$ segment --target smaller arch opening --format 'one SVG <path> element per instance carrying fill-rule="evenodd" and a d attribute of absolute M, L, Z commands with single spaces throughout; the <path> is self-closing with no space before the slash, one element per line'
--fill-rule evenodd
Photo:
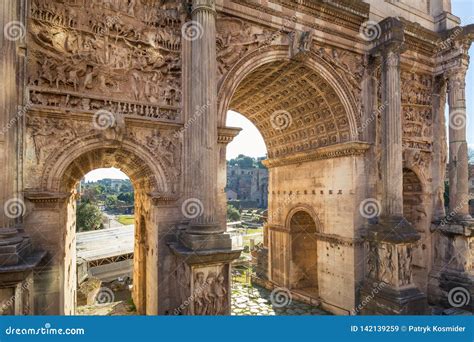
<path fill-rule="evenodd" d="M 317 229 L 315 221 L 308 212 L 302 210 L 294 213 L 290 220 L 291 255 L 290 272 L 290 288 L 303 294 L 317 299 L 319 293 L 318 288 L 318 256 L 317 239 L 316 235 Z"/>
<path fill-rule="evenodd" d="M 403 168 L 403 203 L 404 217 L 413 225 L 420 235 L 421 239 L 413 252 L 413 272 L 412 274 L 414 283 L 423 291 L 427 291 L 427 285 L 426 280 L 429 274 L 429 265 L 431 258 L 431 235 L 429 230 L 430 222 L 428 215 L 425 208 L 422 183 L 416 173 L 412 170 L 408 168 Z"/>

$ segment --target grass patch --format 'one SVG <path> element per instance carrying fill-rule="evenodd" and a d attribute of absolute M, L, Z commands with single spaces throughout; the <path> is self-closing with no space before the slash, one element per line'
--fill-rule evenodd
<path fill-rule="evenodd" d="M 119 215 L 117 219 L 121 224 L 125 225 L 129 225 L 134 224 L 134 215 Z"/>

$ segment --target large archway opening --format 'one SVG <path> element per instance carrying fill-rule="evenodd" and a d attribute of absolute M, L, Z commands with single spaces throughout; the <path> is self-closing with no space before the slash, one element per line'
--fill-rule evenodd
<path fill-rule="evenodd" d="M 144 288 L 143 284 L 133 283 L 134 249 L 134 228 L 135 224 L 134 213 L 134 190 L 130 179 L 122 172 L 115 168 L 101 168 L 89 172 L 80 181 L 77 188 L 76 213 L 76 254 L 77 276 L 76 314 L 85 315 L 127 315 L 136 313 L 132 297 L 132 287 Z M 146 279 L 146 270 L 141 271 L 145 276 L 138 279 Z M 140 307 L 146 307 L 146 303 L 141 303 Z M 145 223 L 140 221 L 139 228 Z"/>
<path fill-rule="evenodd" d="M 354 197 L 350 194 L 357 186 L 354 182 L 358 175 L 355 168 L 363 164 L 345 148 L 357 140 L 357 123 L 350 104 L 348 93 L 341 92 L 341 86 L 326 68 L 311 58 L 302 61 L 291 60 L 277 52 L 240 64 L 224 78 L 220 85 L 219 112 L 222 126 L 230 110 L 240 113 L 254 125 L 262 136 L 267 149 L 267 159 L 261 162 L 268 168 L 268 205 L 261 253 L 254 253 L 252 287 L 262 286 L 269 290 L 274 286 L 286 289 L 294 299 L 293 304 L 304 303 L 309 304 L 313 314 L 321 314 L 317 305 L 321 298 L 327 301 L 336 313 L 345 307 L 348 312 L 355 302 L 355 278 L 342 271 L 330 272 L 327 267 L 318 267 L 319 263 L 335 263 L 339 257 L 341 264 L 346 263 L 346 269 L 355 268 L 354 247 L 344 242 L 354 237 L 355 218 L 343 214 L 353 205 Z M 322 276 L 330 280 L 348 279 L 341 288 L 346 292 L 342 296 L 326 286 L 322 290 L 318 279 Z M 304 208 L 323 217 L 317 235 L 315 222 L 307 212 L 295 213 L 293 218 L 288 219 L 295 208 Z M 318 243 L 324 248 L 329 258 L 318 259 Z M 319 234 L 327 236 L 325 240 L 319 242 Z M 283 308 L 294 312 L 290 304 Z M 332 243 L 340 238 L 341 244 Z"/>
<path fill-rule="evenodd" d="M 38 307 L 44 308 L 43 314 L 76 314 L 78 305 L 77 299 L 80 282 L 102 272 L 113 277 L 113 272 L 119 272 L 115 267 L 119 268 L 125 264 L 129 266 L 127 277 L 133 279 L 133 284 L 127 284 L 127 279 L 121 278 L 122 286 L 133 285 L 131 289 L 133 304 L 138 314 L 156 314 L 158 309 L 157 269 L 158 259 L 158 251 L 157 214 L 154 194 L 166 191 L 167 185 L 163 171 L 158 163 L 151 162 L 149 155 L 137 146 L 130 148 L 124 143 L 119 148 L 115 144 L 99 141 L 87 146 L 77 146 L 60 157 L 43 176 L 43 183 L 47 192 L 27 194 L 35 206 L 28 218 L 27 226 L 46 225 L 58 233 L 50 237 L 49 242 L 51 259 L 49 263 L 52 271 L 38 281 L 42 291 L 37 294 Z M 81 264 L 84 269 L 78 269 L 76 247 L 79 234 L 93 234 L 101 230 L 77 233 L 77 209 L 80 202 L 81 181 L 89 172 L 102 168 L 116 168 L 123 172 L 130 181 L 122 184 L 109 180 L 108 190 L 117 189 L 118 194 L 112 194 L 103 203 L 106 218 L 102 225 L 113 230 L 117 220 L 129 226 L 128 231 L 111 231 L 103 245 L 95 249 L 94 253 L 105 253 L 104 257 Z M 37 200 L 38 196 L 56 197 L 57 207 L 52 211 Z M 104 288 L 98 301 L 110 301 L 111 292 Z M 119 243 L 124 239 L 128 240 L 126 248 Z M 56 277 L 57 281 L 52 283 L 50 277 Z M 42 282 L 49 285 L 41 288 Z M 42 302 L 48 298 L 50 304 Z M 118 314 L 130 314 L 125 311 Z"/>

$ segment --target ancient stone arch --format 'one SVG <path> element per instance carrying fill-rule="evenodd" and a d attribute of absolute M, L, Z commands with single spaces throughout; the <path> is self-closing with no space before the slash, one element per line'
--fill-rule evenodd
<path fill-rule="evenodd" d="M 406 11 L 398 3 L 369 1 L 271 0 L 267 3 L 250 0 L 159 0 L 155 1 L 5 0 L 5 18 L 8 25 L 0 38 L 2 79 L 0 123 L 5 127 L 0 135 L 1 197 L 4 204 L 20 204 L 20 215 L 4 210 L 0 216 L 9 249 L 21 254 L 31 250 L 17 243 L 36 246 L 31 265 L 19 265 L 35 277 L 34 313 L 74 313 L 74 265 L 74 185 L 84 173 L 96 167 L 115 165 L 127 172 L 135 185 L 139 228 L 136 238 L 136 257 L 143 262 L 134 269 L 141 285 L 133 295 L 142 314 L 229 314 L 230 304 L 231 263 L 241 252 L 233 249 L 225 222 L 225 149 L 240 130 L 225 125 L 227 109 L 235 109 L 250 119 L 263 134 L 269 153 L 265 163 L 269 170 L 269 216 L 265 231 L 265 248 L 269 251 L 266 285 L 291 287 L 291 217 L 299 207 L 316 221 L 317 258 L 317 292 L 306 299 L 336 314 L 424 314 L 427 301 L 443 306 L 453 284 L 472 290 L 472 223 L 467 204 L 466 129 L 465 76 L 469 61 L 467 52 L 473 38 L 473 26 L 463 27 L 449 12 L 449 1 L 431 1 L 426 9 L 401 0 L 418 22 L 407 20 Z M 206 304 L 192 299 L 206 281 L 216 301 Z M 450 200 L 447 212 L 444 203 L 444 179 L 449 161 Z M 446 99 L 449 106 L 449 157 L 444 110 Z M 417 215 L 412 215 L 416 196 L 424 197 Z M 5 293 L 22 284 L 4 282 Z M 429 272 L 413 273 L 421 263 Z M 433 254 L 418 252 L 423 243 Z M 454 251 L 458 251 L 455 262 L 447 265 Z M 41 272 L 30 272 L 42 262 Z M 410 200 L 410 190 L 419 188 Z M 19 30 L 6 30 L 17 24 Z"/>
<path fill-rule="evenodd" d="M 267 64 L 278 62 L 291 62 L 288 52 L 288 45 L 271 45 L 251 52 L 243 57 L 234 64 L 230 66 L 230 70 L 224 75 L 219 84 L 218 97 L 218 106 L 219 124 L 224 127 L 227 110 L 232 109 L 231 101 L 242 81 L 258 68 Z M 351 139 L 357 140 L 360 129 L 360 114 L 358 111 L 357 104 L 351 93 L 350 88 L 347 81 L 335 70 L 336 66 L 323 57 L 325 52 L 318 54 L 315 52 L 311 52 L 300 62 L 322 77 L 333 89 L 337 95 L 347 115 L 351 133 L 353 132 Z M 280 65 L 283 69 L 286 65 Z"/>

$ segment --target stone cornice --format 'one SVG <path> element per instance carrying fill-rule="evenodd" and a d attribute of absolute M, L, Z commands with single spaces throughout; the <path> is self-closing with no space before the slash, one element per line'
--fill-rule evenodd
<path fill-rule="evenodd" d="M 173 205 L 178 200 L 178 196 L 174 194 L 171 194 L 154 192 L 152 193 L 148 193 L 151 198 L 154 205 Z"/>
<path fill-rule="evenodd" d="M 306 162 L 317 160 L 329 159 L 342 157 L 363 155 L 371 146 L 369 143 L 361 142 L 347 142 L 334 145 L 322 147 L 316 149 L 312 151 L 308 151 L 292 154 L 293 155 L 264 160 L 263 163 L 267 168 L 271 168 L 281 166 Z"/>
<path fill-rule="evenodd" d="M 239 134 L 242 129 L 241 128 L 231 127 L 219 127 L 218 130 L 218 143 L 227 145 L 229 143 Z"/>
<path fill-rule="evenodd" d="M 391 50 L 395 50 L 401 53 L 405 40 L 405 24 L 397 18 L 389 17 L 378 23 L 380 33 L 377 39 L 374 40 L 371 47 L 371 54 L 376 55 L 381 53 L 385 53 Z"/>
<path fill-rule="evenodd" d="M 312 1 L 304 0 L 304 4 L 299 4 L 294 1 L 288 0 L 273 0 L 272 2 L 276 3 L 282 7 L 307 15 L 309 17 L 318 18 L 321 20 L 311 22 L 299 17 L 293 22 L 314 30 L 323 32 L 332 36 L 339 37 L 352 41 L 356 39 L 362 43 L 364 41 L 355 34 L 349 34 L 340 30 L 332 29 L 323 24 L 320 24 L 320 21 L 325 21 L 334 25 L 335 24 L 350 30 L 358 32 L 361 25 L 364 21 L 368 20 L 368 9 L 366 14 L 353 10 L 345 10 L 343 4 L 349 1 L 340 1 L 336 0 L 328 2 L 320 1 Z M 291 16 L 288 14 L 269 6 L 265 6 L 251 0 L 232 0 L 233 3 L 285 20 L 289 20 Z M 221 9 L 223 12 L 242 17 L 246 13 L 236 13 L 225 6 Z M 256 20 L 263 25 L 272 26 L 270 22 L 261 21 L 260 17 Z"/>
<path fill-rule="evenodd" d="M 25 190 L 24 193 L 24 197 L 30 201 L 36 203 L 55 203 L 60 202 L 67 199 L 72 193 L 56 192 L 45 191 L 29 190 Z"/>
<path fill-rule="evenodd" d="M 362 245 L 364 241 L 362 238 L 355 238 L 345 237 L 335 234 L 328 234 L 320 232 L 312 233 L 319 240 L 344 246 L 349 246 Z M 275 231 L 279 232 L 290 233 L 290 228 L 282 225 L 274 224 L 267 224 L 268 230 L 271 231 Z"/>

